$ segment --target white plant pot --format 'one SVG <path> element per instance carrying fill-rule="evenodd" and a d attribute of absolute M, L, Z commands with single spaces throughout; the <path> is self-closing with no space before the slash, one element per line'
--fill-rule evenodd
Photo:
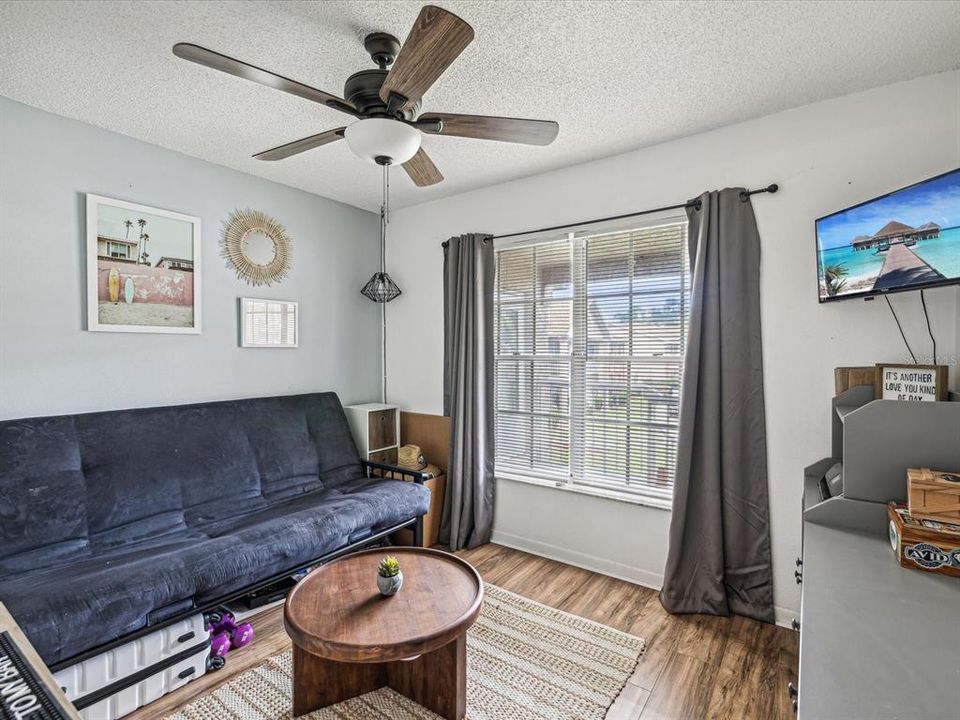
<path fill-rule="evenodd" d="M 377 576 L 377 584 L 381 595 L 389 597 L 394 595 L 401 589 L 403 582 L 403 576 L 402 571 L 395 576 L 389 577 Z"/>

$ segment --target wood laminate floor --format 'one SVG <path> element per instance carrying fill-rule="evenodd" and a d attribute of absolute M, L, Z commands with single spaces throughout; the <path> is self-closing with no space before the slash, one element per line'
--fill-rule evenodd
<path fill-rule="evenodd" d="M 458 553 L 477 568 L 484 580 L 537 601 L 645 638 L 647 646 L 643 658 L 617 703 L 610 710 L 607 720 L 789 720 L 793 717 L 786 683 L 796 683 L 798 652 L 796 632 L 739 617 L 723 618 L 696 615 L 672 616 L 664 611 L 654 590 L 495 544 L 491 544 Z M 256 637 L 252 645 L 229 654 L 226 668 L 203 677 L 128 716 L 129 720 L 158 720 L 184 704 L 290 646 L 282 624 L 282 607 L 273 608 L 254 618 Z"/>

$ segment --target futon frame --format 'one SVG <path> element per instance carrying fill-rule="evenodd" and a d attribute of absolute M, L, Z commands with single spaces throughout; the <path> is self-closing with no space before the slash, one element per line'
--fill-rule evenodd
<path fill-rule="evenodd" d="M 256 583 L 177 613 L 154 624 L 149 624 L 135 631 L 56 663 L 50 667 L 50 671 L 55 672 L 122 645 L 187 617 L 212 610 L 228 602 L 268 586 L 305 569 L 319 565 L 378 542 L 401 529 L 412 527 L 414 546 L 421 547 L 423 540 L 423 515 L 375 533 L 363 539 L 344 546 L 332 552 L 269 577 Z M 409 477 L 414 482 L 421 485 L 431 476 L 424 473 L 401 467 L 365 460 L 361 460 L 368 477 L 373 477 L 372 471 L 379 471 L 380 476 L 388 472 L 394 476 Z"/>

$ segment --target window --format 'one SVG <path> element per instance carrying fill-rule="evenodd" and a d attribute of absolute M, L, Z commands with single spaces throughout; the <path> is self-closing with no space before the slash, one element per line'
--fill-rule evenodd
<path fill-rule="evenodd" d="M 496 460 L 497 474 L 534 478 L 604 494 L 639 496 L 666 503 L 671 498 L 675 465 L 681 377 L 689 302 L 685 220 L 672 220 L 627 231 L 570 234 L 559 240 L 498 248 L 495 299 L 495 384 Z"/>
<path fill-rule="evenodd" d="M 108 242 L 108 253 L 110 258 L 129 259 L 130 255 L 130 246 L 122 243 Z"/>

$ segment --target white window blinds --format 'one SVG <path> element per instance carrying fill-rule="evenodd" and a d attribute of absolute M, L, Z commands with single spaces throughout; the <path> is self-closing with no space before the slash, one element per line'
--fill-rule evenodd
<path fill-rule="evenodd" d="M 243 315 L 242 330 L 242 346 L 247 347 L 297 347 L 298 343 L 297 331 L 298 327 L 297 309 L 299 305 L 295 302 L 279 301 L 250 298 L 241 298 L 241 311 Z"/>
<path fill-rule="evenodd" d="M 498 250 L 495 299 L 496 365 L 496 461 L 498 474 L 516 474 L 619 493 L 642 495 L 666 501 L 672 496 L 682 364 L 689 304 L 685 222 L 678 221 L 616 233 L 565 236 L 563 240 Z"/>

